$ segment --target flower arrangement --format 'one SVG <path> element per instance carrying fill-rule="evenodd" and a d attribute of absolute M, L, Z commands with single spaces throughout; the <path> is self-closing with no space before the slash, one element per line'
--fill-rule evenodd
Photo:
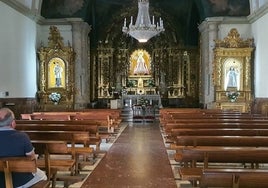
<path fill-rule="evenodd" d="M 155 84 L 153 79 L 149 79 L 148 82 L 148 86 L 150 87 L 154 87 L 155 85 Z"/>
<path fill-rule="evenodd" d="M 133 80 L 128 80 L 127 85 L 127 87 L 135 87 L 135 81 Z"/>
<path fill-rule="evenodd" d="M 138 100 L 138 105 L 145 106 L 149 105 L 149 100 L 142 97 Z"/>
<path fill-rule="evenodd" d="M 239 92 L 230 92 L 230 91 L 226 93 L 226 95 L 231 102 L 235 102 L 240 94 Z"/>
<path fill-rule="evenodd" d="M 59 102 L 61 98 L 61 94 L 56 92 L 52 92 L 49 96 L 49 98 L 52 102 L 57 103 Z"/>

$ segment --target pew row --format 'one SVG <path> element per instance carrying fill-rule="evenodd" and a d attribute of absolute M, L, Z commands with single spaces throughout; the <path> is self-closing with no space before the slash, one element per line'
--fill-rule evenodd
<path fill-rule="evenodd" d="M 88 138 L 84 137 L 81 137 L 87 139 L 85 144 L 92 145 L 93 145 L 96 147 L 96 151 L 100 151 L 101 138 L 99 134 L 98 127 L 99 126 L 94 124 L 90 125 L 86 125 L 74 124 L 75 125 L 67 124 L 47 124 L 41 123 L 43 124 L 36 123 L 38 124 L 17 124 L 16 129 L 22 131 L 26 132 L 29 131 L 38 131 L 43 132 L 52 131 L 56 132 L 57 131 L 69 131 L 76 132 L 74 131 L 81 132 L 87 132 Z"/>
<path fill-rule="evenodd" d="M 56 184 L 56 181 L 63 181 L 64 183 L 64 187 L 68 187 L 71 184 L 82 181 L 84 177 L 80 176 L 76 176 L 75 171 L 76 166 L 77 162 L 77 159 L 73 157 L 77 154 L 67 146 L 67 142 L 63 141 L 55 140 L 32 140 L 32 143 L 35 148 L 35 151 L 38 156 L 37 161 L 37 166 L 41 169 L 45 170 L 46 173 L 48 178 L 52 181 L 52 188 L 55 188 Z M 57 173 L 61 171 L 68 172 L 67 174 L 61 175 Z"/>
<path fill-rule="evenodd" d="M 28 157 L 7 157 L 5 158 L 0 158 L 0 171 L 4 172 L 5 180 L 5 187 L 8 188 L 13 188 L 12 174 L 13 172 L 17 172 L 19 173 L 24 172 L 35 173 L 37 168 L 37 166 L 36 159 L 35 159 Z M 30 187 L 33 188 L 49 188 L 50 184 L 50 181 L 48 180 L 42 180 L 32 186 Z"/>
<path fill-rule="evenodd" d="M 108 109 L 94 109 L 90 110 L 79 111 L 67 112 L 35 112 L 31 114 L 21 114 L 21 119 L 24 120 L 91 120 L 97 122 L 102 126 L 105 128 L 108 128 L 108 131 L 111 127 L 116 128 L 118 128 L 122 120 L 121 117 L 121 112 L 120 110 Z"/>
<path fill-rule="evenodd" d="M 175 161 L 181 163 L 185 168 L 180 168 L 179 172 L 182 178 L 182 179 L 192 181 L 195 186 L 196 182 L 200 180 L 201 176 L 200 169 L 196 168 L 196 163 L 198 162 L 202 163 L 204 168 L 209 168 L 209 163 L 222 163 L 222 168 L 229 168 L 230 163 L 241 163 L 239 164 L 250 163 L 252 168 L 259 168 L 259 163 L 268 163 L 267 157 L 268 157 L 268 136 L 177 136 L 176 144 L 175 149 L 176 149 L 176 153 L 174 157 Z"/>
<path fill-rule="evenodd" d="M 242 188 L 267 188 L 268 186 L 268 170 L 256 169 L 204 169 L 203 171 L 202 169 L 202 174 L 200 182 L 200 188 L 218 187 L 223 188 L 221 187 Z"/>
<path fill-rule="evenodd" d="M 110 138 L 116 136 L 114 135 L 118 134 L 119 129 L 111 128 L 113 127 L 107 128 L 109 127 L 103 127 L 100 122 L 92 120 L 16 120 L 16 122 L 17 126 L 24 125 L 42 125 L 51 125 L 49 124 L 58 125 L 69 125 L 75 127 L 77 127 L 77 130 L 79 130 L 78 126 L 84 126 L 84 129 L 90 129 L 91 126 L 96 126 L 97 124 L 96 137 L 100 137 L 102 139 L 106 139 L 106 141 L 109 141 Z"/>

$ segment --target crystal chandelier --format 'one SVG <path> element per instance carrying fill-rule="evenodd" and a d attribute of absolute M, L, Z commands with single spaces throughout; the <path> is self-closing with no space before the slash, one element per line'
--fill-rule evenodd
<path fill-rule="evenodd" d="M 124 24 L 122 28 L 122 31 L 127 34 L 128 34 L 142 43 L 146 42 L 151 38 L 159 34 L 165 30 L 163 26 L 163 21 L 160 16 L 159 21 L 155 25 L 154 15 L 152 18 L 152 22 L 151 22 L 149 14 L 149 1 L 147 0 L 139 0 L 138 3 L 138 14 L 135 25 L 133 25 L 133 17 L 131 16 L 129 27 L 127 27 L 126 22 L 126 17 L 124 20 Z"/>

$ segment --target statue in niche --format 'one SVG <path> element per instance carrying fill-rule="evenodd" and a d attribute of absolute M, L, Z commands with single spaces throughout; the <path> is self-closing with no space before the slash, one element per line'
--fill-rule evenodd
<path fill-rule="evenodd" d="M 231 66 L 226 75 L 225 82 L 225 90 L 230 87 L 231 88 L 236 88 L 238 91 L 239 89 L 240 73 L 238 69 L 232 66 Z"/>
<path fill-rule="evenodd" d="M 134 74 L 149 74 L 149 71 L 146 65 L 145 61 L 143 57 L 143 53 L 141 50 L 138 54 L 137 63 L 134 69 Z"/>
<path fill-rule="evenodd" d="M 62 80 L 61 82 L 63 69 L 57 62 L 54 68 L 55 80 L 55 86 L 57 87 L 61 87 L 62 85 Z"/>

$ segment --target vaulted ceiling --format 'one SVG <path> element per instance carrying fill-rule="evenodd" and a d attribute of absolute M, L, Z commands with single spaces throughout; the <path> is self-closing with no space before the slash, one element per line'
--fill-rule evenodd
<path fill-rule="evenodd" d="M 198 26 L 206 17 L 223 16 L 246 16 L 250 14 L 249 0 L 150 0 L 150 5 L 149 9 L 151 17 L 153 14 L 156 18 L 161 17 L 164 22 L 165 32 L 164 36 L 166 40 L 175 43 L 181 43 L 186 46 L 198 46 Z M 135 19 L 137 15 L 138 4 L 138 0 L 56 0 L 43 0 L 41 15 L 46 18 L 63 18 L 78 17 L 82 19 L 92 26 L 91 39 L 93 45 L 100 41 L 108 40 L 118 40 L 122 34 L 122 26 L 125 17 L 129 23 L 131 15 Z"/>

